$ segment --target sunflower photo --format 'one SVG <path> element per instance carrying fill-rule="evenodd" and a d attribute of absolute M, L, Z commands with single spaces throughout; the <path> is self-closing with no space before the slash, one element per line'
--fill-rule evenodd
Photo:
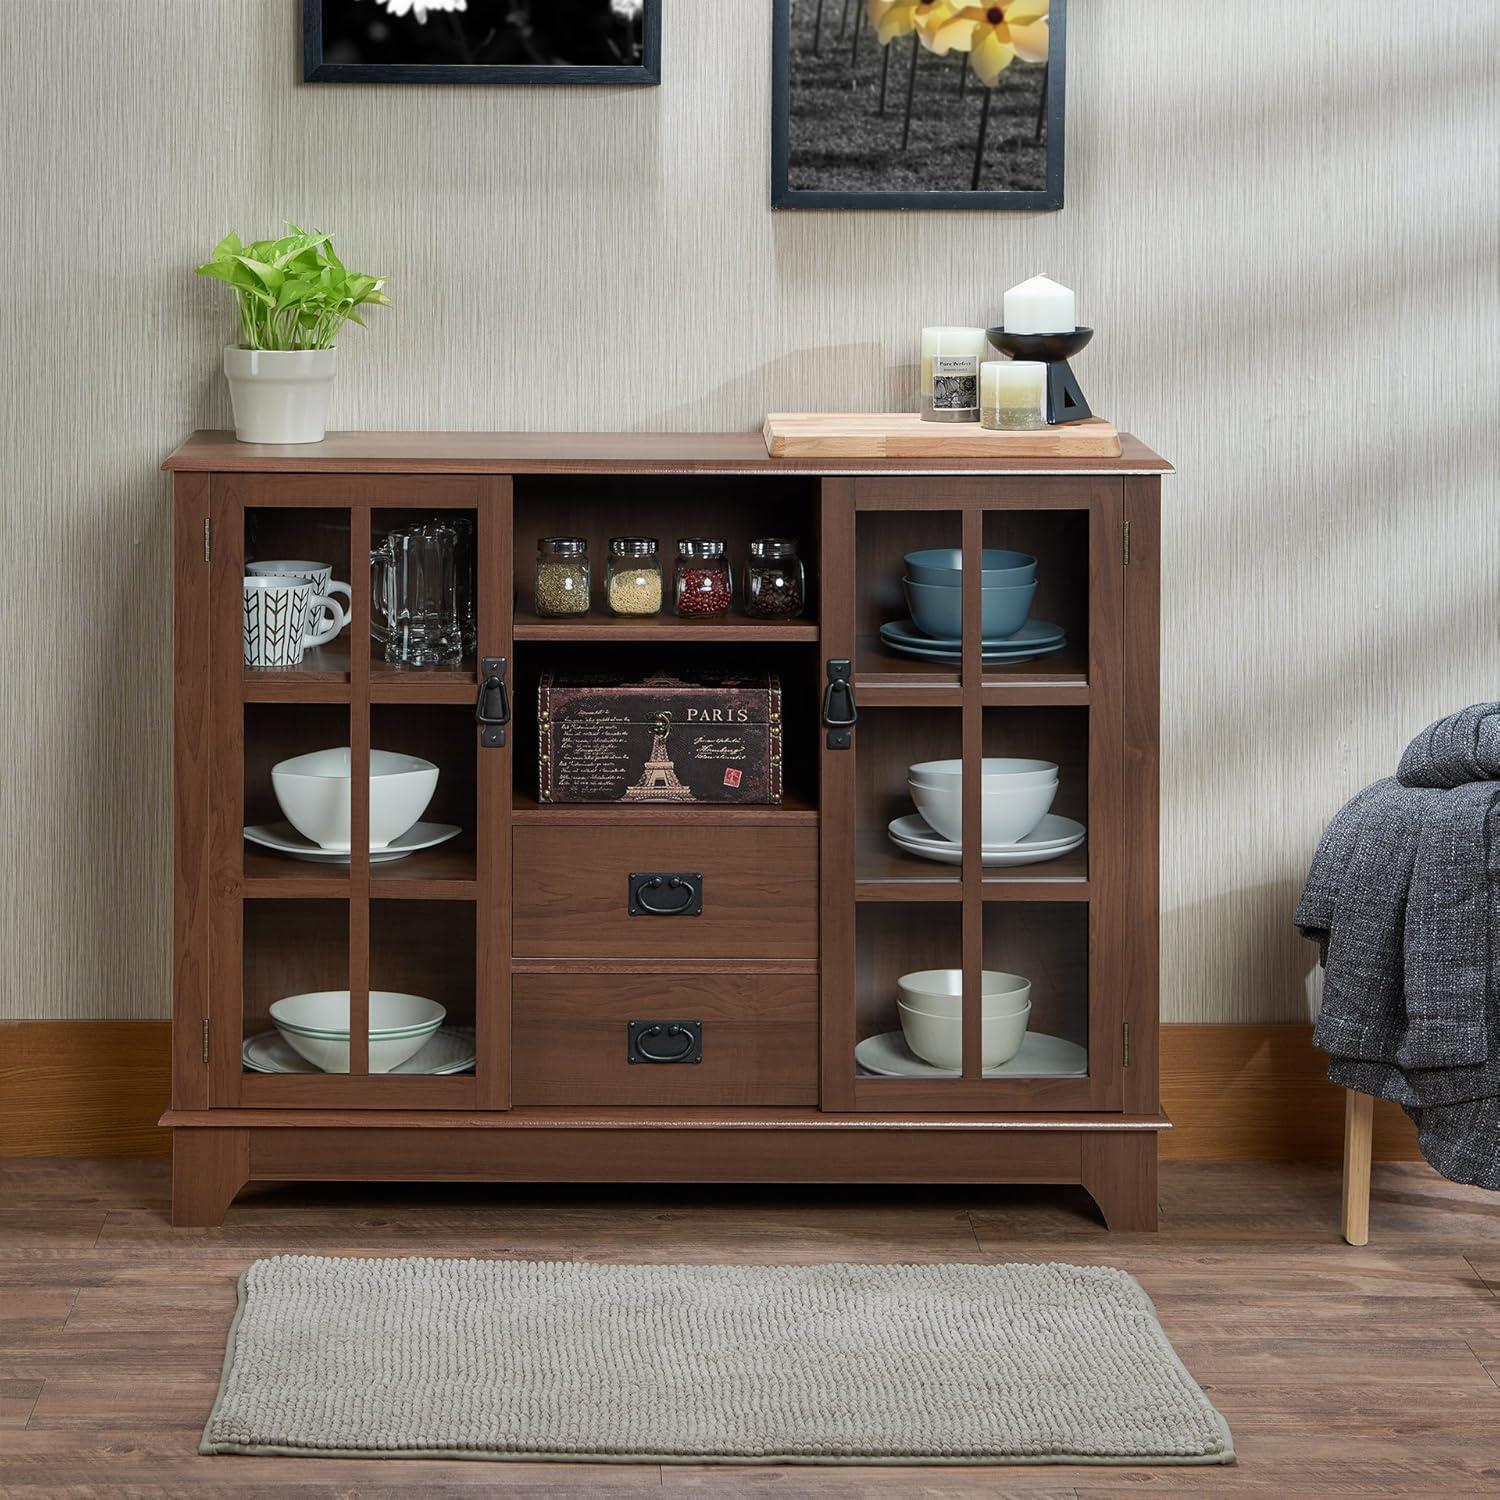
<path fill-rule="evenodd" d="M 1012 0 L 1008 3 L 969 4 L 954 0 L 774 0 L 773 103 L 773 203 L 779 207 L 868 207 L 1057 208 L 1062 206 L 1065 0 Z"/>

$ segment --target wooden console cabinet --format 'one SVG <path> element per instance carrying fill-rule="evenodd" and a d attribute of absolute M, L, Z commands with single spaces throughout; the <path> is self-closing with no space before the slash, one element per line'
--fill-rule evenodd
<path fill-rule="evenodd" d="M 1127 436 L 1121 458 L 957 462 L 769 460 L 759 435 L 343 434 L 309 447 L 264 448 L 201 432 L 172 454 L 175 543 L 175 939 L 173 1129 L 175 1223 L 214 1225 L 248 1179 L 745 1182 L 1082 1183 L 1115 1229 L 1156 1226 L 1157 1041 L 1158 491 L 1168 464 Z M 777 673 L 783 686 L 785 800 L 779 806 L 545 804 L 537 800 L 537 679 L 547 670 L 646 672 L 700 664 Z M 808 570 L 806 615 L 789 621 L 587 617 L 557 622 L 531 612 L 534 545 L 541 534 L 586 535 L 598 581 L 611 535 L 659 536 L 668 569 L 677 536 L 722 535 L 737 566 L 754 535 L 798 537 Z M 952 866 L 906 856 L 885 836 L 889 820 L 909 812 L 905 768 L 920 759 L 1037 756 L 1061 767 L 1054 811 L 1088 825 L 1084 847 L 1053 862 L 987 869 L 975 837 Z M 368 553 L 389 528 L 441 512 L 467 517 L 476 539 L 477 657 L 442 671 L 395 668 L 370 646 Z M 318 559 L 353 584 L 352 627 L 284 672 L 243 666 L 240 579 L 250 559 Z M 244 827 L 278 820 L 269 768 L 290 755 L 345 744 L 352 750 L 354 849 L 350 865 L 304 863 L 247 843 Z M 966 993 L 961 1077 L 880 1076 L 855 1064 L 860 1042 L 897 1029 L 896 977 L 927 967 L 962 968 Z M 422 993 L 476 1033 L 476 1066 L 455 1076 L 368 1073 L 369 989 Z M 352 1002 L 351 1073 L 265 1074 L 243 1066 L 242 1043 L 270 1030 L 269 1005 L 292 992 L 348 988 Z M 389 864 L 365 856 L 371 746 L 423 756 L 442 768 L 429 818 L 461 826 L 457 839 Z M 888 655 L 878 627 L 903 615 L 903 554 L 934 545 L 963 549 L 965 614 L 960 663 Z M 978 585 L 982 547 L 1021 549 L 1039 560 L 1034 616 L 1066 627 L 1066 649 L 1031 661 L 988 664 L 981 657 Z M 1033 981 L 1030 1027 L 1081 1064 L 982 1075 L 978 980 L 982 967 L 1016 971 Z M 632 871 L 700 872 L 702 917 L 630 915 Z M 630 1062 L 631 1020 L 689 1017 L 702 1023 L 701 1063 Z M 475 717 L 479 658 L 503 658 L 512 711 L 503 746 L 483 747 Z M 837 748 L 820 718 L 832 663 L 850 662 L 858 720 Z M 965 827 L 979 827 L 979 777 L 965 776 Z"/>

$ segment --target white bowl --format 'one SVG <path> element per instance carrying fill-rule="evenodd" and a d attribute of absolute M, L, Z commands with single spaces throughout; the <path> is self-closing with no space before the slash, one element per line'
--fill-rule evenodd
<path fill-rule="evenodd" d="M 1029 786 L 1056 785 L 1060 779 L 1057 773 L 1038 772 L 1011 776 L 981 776 L 981 787 L 986 792 L 995 792 Z M 924 776 L 908 776 L 909 785 L 916 785 L 935 790 L 948 790 L 960 785 L 943 779 L 937 780 Z"/>
<path fill-rule="evenodd" d="M 272 1022 L 294 1051 L 325 1072 L 349 1072 L 350 1000 L 348 989 L 297 994 L 275 1001 L 269 1009 Z M 387 1073 L 416 1054 L 441 1026 L 446 1014 L 444 1006 L 426 998 L 405 993 L 374 990 L 370 992 L 369 1072 Z"/>
<path fill-rule="evenodd" d="M 346 852 L 350 850 L 351 792 L 351 752 L 349 747 L 319 750 L 278 763 L 270 772 L 274 793 L 284 815 L 300 833 L 327 851 Z M 406 832 L 421 818 L 436 788 L 440 770 L 433 762 L 401 753 L 372 749 L 370 753 L 370 849 L 379 851 Z"/>
<path fill-rule="evenodd" d="M 938 1015 L 916 1009 L 898 1000 L 898 1016 L 907 1045 L 915 1055 L 937 1067 L 958 1071 L 962 1069 L 962 1020 L 960 1016 Z M 984 1070 L 993 1069 L 1012 1059 L 1019 1050 L 1026 1034 L 1030 1011 L 1029 1002 L 1023 1009 L 1004 1015 L 982 1017 L 981 1057 Z"/>
<path fill-rule="evenodd" d="M 1027 785 L 1058 779 L 1058 767 L 1055 763 L 1039 760 L 1002 757 L 983 757 L 981 764 L 981 772 L 985 785 Z M 962 760 L 951 759 L 917 763 L 908 768 L 908 778 L 915 783 L 937 787 L 962 785 Z"/>
<path fill-rule="evenodd" d="M 1035 830 L 1050 809 L 1057 791 L 1057 782 L 1037 785 L 995 789 L 981 787 L 981 842 L 985 845 L 1010 844 L 1019 841 Z M 918 811 L 931 827 L 953 843 L 962 841 L 962 788 L 957 785 L 939 788 L 909 783 L 909 790 Z"/>
<path fill-rule="evenodd" d="M 911 972 L 900 976 L 896 982 L 900 1000 L 915 1009 L 944 1017 L 959 1017 L 962 1009 L 963 971 L 955 967 Z M 1013 1013 L 1029 1004 L 1031 982 L 1023 976 L 1001 971 L 983 970 L 981 974 L 981 997 L 984 1017 L 990 1018 Z"/>

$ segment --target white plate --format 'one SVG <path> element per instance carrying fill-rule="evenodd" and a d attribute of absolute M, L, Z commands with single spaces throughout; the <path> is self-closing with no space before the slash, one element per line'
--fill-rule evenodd
<path fill-rule="evenodd" d="M 986 869 L 1028 865 L 1055 860 L 1081 847 L 1084 841 L 1080 839 L 1063 845 L 1036 851 L 1014 850 L 981 853 L 981 866 Z M 918 846 L 899 839 L 892 840 L 904 852 L 920 858 L 955 866 L 962 864 L 962 851 L 960 846 L 950 844 L 941 850 L 928 846 Z"/>
<path fill-rule="evenodd" d="M 386 1074 L 370 1076 L 388 1076 L 417 1074 L 434 1075 L 457 1073 L 473 1067 L 476 1061 L 475 1035 L 473 1029 L 460 1027 L 442 1027 L 419 1052 Z M 300 1074 L 316 1073 L 321 1071 L 300 1055 L 274 1030 L 245 1040 L 242 1049 L 242 1061 L 246 1068 L 257 1073 Z"/>
<path fill-rule="evenodd" d="M 1085 826 L 1075 820 L 1050 813 L 1045 815 L 1035 829 L 1023 839 L 1012 843 L 996 843 L 983 845 L 983 854 L 1032 853 L 1057 849 L 1064 845 L 1075 847 L 1085 836 Z M 917 813 L 894 819 L 888 826 L 888 831 L 893 840 L 930 849 L 936 854 L 961 853 L 961 843 L 944 839 Z"/>
<path fill-rule="evenodd" d="M 348 865 L 352 862 L 350 853 L 325 850 L 302 836 L 288 821 L 243 828 L 246 841 L 308 862 Z M 371 864 L 390 863 L 407 857 L 412 853 L 442 844 L 462 832 L 459 826 L 419 821 L 382 850 L 371 850 L 369 857 Z"/>
<path fill-rule="evenodd" d="M 1019 1076 L 1087 1077 L 1087 1050 L 1083 1047 L 1056 1036 L 1028 1031 L 1017 1054 L 1008 1062 L 984 1071 L 984 1078 L 999 1078 Z M 855 1061 L 866 1073 L 878 1076 L 958 1079 L 960 1072 L 938 1068 L 917 1057 L 910 1051 L 900 1030 L 862 1039 L 855 1047 Z"/>

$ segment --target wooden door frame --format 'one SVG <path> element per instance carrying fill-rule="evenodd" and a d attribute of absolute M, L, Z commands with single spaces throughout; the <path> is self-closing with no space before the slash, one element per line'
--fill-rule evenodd
<path fill-rule="evenodd" d="M 1119 475 L 893 476 L 823 481 L 821 629 L 825 658 L 854 655 L 856 519 L 861 510 L 953 511 L 962 515 L 966 595 L 965 648 L 961 669 L 964 758 L 980 757 L 985 709 L 1036 702 L 1035 691 L 984 690 L 979 633 L 979 576 L 984 514 L 991 511 L 1076 510 L 1088 514 L 1089 721 L 1088 1072 L 1086 1078 L 984 1080 L 978 1075 L 979 1012 L 965 1018 L 965 1077 L 937 1082 L 856 1079 L 852 1059 L 856 1026 L 856 900 L 854 848 L 858 727 L 853 754 L 823 748 L 820 773 L 822 956 L 822 1108 L 827 1111 L 1122 1111 L 1145 1094 L 1138 1075 L 1127 1107 L 1123 1080 L 1122 1023 L 1146 1004 L 1140 957 L 1130 1012 L 1120 980 L 1128 959 L 1124 935 L 1127 885 L 1141 870 L 1129 866 L 1126 832 L 1144 833 L 1139 816 L 1128 827 L 1123 767 L 1125 680 L 1124 485 Z M 985 899 L 978 845 L 967 841 L 961 887 L 964 968 L 972 991 L 981 966 Z M 980 814 L 978 777 L 967 777 L 964 824 L 976 827 Z M 1155 920 L 1155 887 L 1134 896 L 1132 910 L 1147 903 Z"/>
<path fill-rule="evenodd" d="M 252 508 L 291 507 L 348 512 L 353 613 L 368 622 L 370 601 L 368 554 L 373 517 L 382 510 L 469 509 L 475 513 L 480 655 L 512 656 L 510 589 L 511 508 L 509 478 L 471 475 L 245 474 L 207 475 L 212 536 L 207 664 L 212 744 L 209 772 L 211 902 L 208 1000 L 210 1055 L 207 1102 L 213 1108 L 501 1109 L 508 1107 L 510 750 L 476 751 L 475 1044 L 483 1047 L 475 1074 L 441 1078 L 371 1076 L 366 1073 L 246 1076 L 239 1060 L 243 1029 L 244 782 L 244 703 L 240 602 L 232 583 L 244 570 L 245 511 Z M 352 762 L 351 837 L 355 851 L 347 887 L 352 1069 L 367 1068 L 370 883 L 368 852 L 368 766 L 371 714 L 369 629 L 352 629 L 349 683 L 330 690 L 322 701 L 347 703 Z"/>

